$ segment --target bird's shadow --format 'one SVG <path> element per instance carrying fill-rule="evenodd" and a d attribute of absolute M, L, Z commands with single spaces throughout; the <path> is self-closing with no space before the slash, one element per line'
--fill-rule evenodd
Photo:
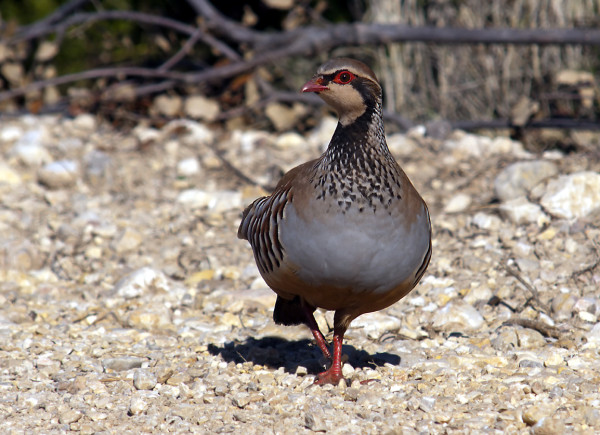
<path fill-rule="evenodd" d="M 324 358 L 320 350 L 311 340 L 305 339 L 290 341 L 280 337 L 269 336 L 258 339 L 251 337 L 242 342 L 229 342 L 220 347 L 213 344 L 208 344 L 208 351 L 215 356 L 220 355 L 225 361 L 237 363 L 249 362 L 275 369 L 282 367 L 289 373 L 296 373 L 299 366 L 305 367 L 310 374 L 316 374 L 322 371 Z M 384 352 L 371 355 L 366 351 L 357 349 L 350 345 L 343 345 L 343 352 L 348 358 L 347 362 L 355 368 L 375 368 L 385 364 L 400 365 L 400 356 Z"/>

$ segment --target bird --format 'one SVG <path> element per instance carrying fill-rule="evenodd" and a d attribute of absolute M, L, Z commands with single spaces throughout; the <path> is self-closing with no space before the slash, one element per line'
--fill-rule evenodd
<path fill-rule="evenodd" d="M 384 309 L 403 298 L 418 284 L 429 264 L 432 252 L 430 215 L 426 204 L 390 152 L 386 142 L 382 113 L 382 89 L 372 68 L 357 60 L 348 58 L 333 58 L 321 65 L 314 76 L 302 87 L 301 92 L 314 92 L 337 112 L 339 120 L 334 133 L 324 153 L 319 157 L 293 168 L 282 177 L 270 195 L 256 199 L 243 211 L 237 238 L 247 240 L 251 246 L 258 269 L 265 282 L 277 295 L 273 315 L 276 324 L 287 325 L 305 324 L 309 327 L 319 348 L 330 363 L 329 368 L 315 377 L 314 384 L 337 384 L 344 379 L 342 372 L 342 345 L 344 336 L 351 322 L 360 315 Z M 317 308 L 334 311 L 332 352 L 313 315 Z"/>

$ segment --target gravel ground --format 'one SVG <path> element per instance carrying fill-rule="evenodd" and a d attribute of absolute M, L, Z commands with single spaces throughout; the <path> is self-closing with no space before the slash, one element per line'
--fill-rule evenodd
<path fill-rule="evenodd" d="M 434 255 L 421 284 L 405 299 L 386 310 L 357 318 L 348 331 L 344 348 L 346 385 L 318 387 L 311 384 L 324 362 L 306 327 L 279 327 L 270 320 L 275 297 L 260 278 L 247 243 L 235 238 L 242 208 L 261 193 L 261 189 L 244 181 L 229 163 L 260 184 L 273 185 L 282 172 L 320 153 L 336 122 L 329 118 L 307 135 L 215 130 L 183 119 L 155 129 L 142 125 L 130 132 L 116 131 L 87 114 L 72 119 L 30 116 L 0 120 L 0 427 L 3 433 L 197 433 L 292 434 L 316 432 L 359 434 L 418 433 L 598 433 L 600 429 L 600 266 L 600 174 L 597 154 L 527 153 L 519 142 L 454 132 L 443 141 L 425 136 L 422 128 L 389 138 L 390 147 L 430 206 L 434 231 Z M 332 321 L 331 313 L 316 313 L 325 332 Z M 586 137 L 598 149 L 599 135 Z"/>

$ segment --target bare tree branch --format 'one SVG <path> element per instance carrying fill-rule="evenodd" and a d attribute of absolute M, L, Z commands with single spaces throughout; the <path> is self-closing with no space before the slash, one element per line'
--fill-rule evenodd
<path fill-rule="evenodd" d="M 190 83 L 191 79 L 188 74 L 172 71 L 160 71 L 156 69 L 137 67 L 111 67 L 105 68 L 95 69 L 34 82 L 26 86 L 2 92 L 0 92 L 0 101 L 16 97 L 51 86 L 56 86 L 81 80 L 94 79 L 106 77 L 124 77 L 128 76 L 152 78 L 168 78 L 180 82 Z"/>
<path fill-rule="evenodd" d="M 186 24 L 179 21 L 164 17 L 140 12 L 113 10 L 111 11 L 102 11 L 91 13 L 77 13 L 72 15 L 59 23 L 51 22 L 42 23 L 34 28 L 17 32 L 13 37 L 8 40 L 8 44 L 39 38 L 56 33 L 65 32 L 69 27 L 80 24 L 87 24 L 99 21 L 108 20 L 126 20 L 144 24 L 169 28 L 178 32 L 192 36 L 196 33 L 197 27 Z"/>
<path fill-rule="evenodd" d="M 92 13 L 77 13 L 59 23 L 52 21 L 39 22 L 35 28 L 20 31 L 8 41 L 9 44 L 27 40 L 39 38 L 56 33 L 61 34 L 65 32 L 69 27 L 80 24 L 88 24 L 105 20 L 122 20 L 133 21 L 137 23 L 168 28 L 184 34 L 190 35 L 194 42 L 199 40 L 231 60 L 240 60 L 240 55 L 224 43 L 208 33 L 201 28 L 192 26 L 186 24 L 172 19 L 145 13 L 130 11 L 116 11 L 103 11 Z M 189 51 L 193 43 L 188 45 L 185 49 Z"/>
<path fill-rule="evenodd" d="M 178 52 L 157 68 L 162 71 L 171 69 L 174 66 L 186 56 L 188 55 L 197 41 L 201 39 L 208 44 L 231 60 L 236 61 L 241 59 L 240 55 L 229 47 L 209 34 L 205 34 L 199 27 L 195 32 L 181 48 Z"/>
<path fill-rule="evenodd" d="M 550 128 L 579 129 L 594 130 L 600 130 L 600 122 L 593 120 L 562 118 L 554 118 L 550 119 L 531 120 L 522 126 L 515 126 L 510 119 L 484 120 L 450 121 L 452 128 L 466 130 L 489 129 L 516 128 L 535 128 L 533 129 Z"/>
<path fill-rule="evenodd" d="M 270 35 L 255 31 L 243 26 L 236 22 L 226 17 L 219 12 L 206 0 L 188 0 L 188 2 L 197 13 L 204 18 L 207 28 L 222 36 L 239 43 L 243 43 L 255 45 L 260 43 L 270 38 Z"/>
<path fill-rule="evenodd" d="M 90 1 L 91 0 L 71 0 L 71 1 L 59 7 L 55 12 L 40 20 L 29 25 L 21 27 L 18 33 L 21 39 L 20 40 L 36 38 L 40 29 L 45 29 L 69 15 L 73 11 L 77 10 Z"/>

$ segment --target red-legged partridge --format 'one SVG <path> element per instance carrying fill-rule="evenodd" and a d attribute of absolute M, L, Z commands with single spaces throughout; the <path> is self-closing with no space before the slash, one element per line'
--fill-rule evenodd
<path fill-rule="evenodd" d="M 315 92 L 339 114 L 339 123 L 325 153 L 320 157 L 290 170 L 280 181 L 271 195 L 257 199 L 245 210 L 237 236 L 250 242 L 260 273 L 266 282 L 278 295 L 273 316 L 275 322 L 283 325 L 307 324 L 323 354 L 332 361 L 330 368 L 316 377 L 315 384 L 338 383 L 342 378 L 341 356 L 343 336 L 352 320 L 362 314 L 384 309 L 407 295 L 423 276 L 431 258 L 431 227 L 427 206 L 389 151 L 385 139 L 381 105 L 382 90 L 373 71 L 363 63 L 352 59 L 341 58 L 328 61 L 319 68 L 316 75 L 302 87 L 302 92 Z M 316 308 L 335 310 L 332 354 L 313 316 Z"/>

